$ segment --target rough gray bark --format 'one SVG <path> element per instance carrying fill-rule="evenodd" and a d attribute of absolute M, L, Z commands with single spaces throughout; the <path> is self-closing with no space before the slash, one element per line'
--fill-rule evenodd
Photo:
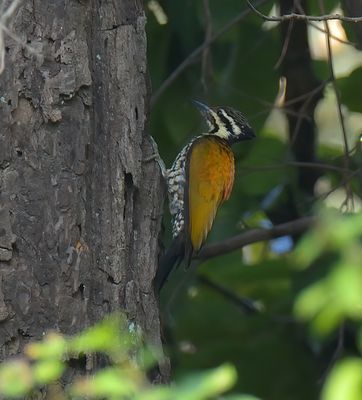
<path fill-rule="evenodd" d="M 17 354 L 29 340 L 41 338 L 44 332 L 55 329 L 67 334 L 77 332 L 115 310 L 124 309 L 130 319 L 143 329 L 151 343 L 160 346 L 160 330 L 158 308 L 152 289 L 152 281 L 156 266 L 163 197 L 159 171 L 156 163 L 147 161 L 152 152 L 146 133 L 146 119 L 148 108 L 145 21 L 143 6 L 140 0 L 79 1 L 73 0 L 34 0 L 23 2 L 13 19 L 11 28 L 23 42 L 38 50 L 39 56 L 35 56 L 13 40 L 7 39 L 6 69 L 0 77 L 0 274 L 0 341 L 1 359 Z M 165 379 L 168 373 L 167 365 L 162 367 L 158 379 Z"/>

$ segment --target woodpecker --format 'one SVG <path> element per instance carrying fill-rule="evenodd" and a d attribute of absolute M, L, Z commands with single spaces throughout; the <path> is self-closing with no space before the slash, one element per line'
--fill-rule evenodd
<path fill-rule="evenodd" d="M 208 127 L 208 132 L 195 137 L 185 146 L 177 156 L 171 168 L 166 170 L 163 162 L 159 159 L 160 166 L 167 183 L 170 213 L 172 217 L 172 230 L 173 240 L 165 255 L 161 258 L 154 282 L 156 291 L 160 291 L 172 269 L 184 260 L 187 267 L 190 265 L 192 257 L 198 254 L 212 227 L 219 206 L 229 198 L 233 186 L 234 176 L 234 156 L 230 146 L 238 142 L 254 138 L 255 134 L 246 119 L 241 112 L 229 107 L 210 107 L 198 101 L 192 101 L 205 119 Z"/>

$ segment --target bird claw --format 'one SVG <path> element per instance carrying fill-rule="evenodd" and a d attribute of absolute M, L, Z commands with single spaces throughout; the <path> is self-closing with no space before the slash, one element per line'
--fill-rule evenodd
<path fill-rule="evenodd" d="M 161 171 L 162 175 L 164 179 L 167 179 L 167 169 L 165 164 L 161 157 L 160 157 L 157 144 L 153 137 L 150 134 L 149 136 L 150 142 L 153 150 L 153 154 L 145 160 L 146 162 L 153 161 L 153 160 L 157 162 Z"/>

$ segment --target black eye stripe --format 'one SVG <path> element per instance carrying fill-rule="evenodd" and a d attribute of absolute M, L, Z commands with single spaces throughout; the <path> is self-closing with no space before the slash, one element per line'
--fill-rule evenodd
<path fill-rule="evenodd" d="M 212 114 L 209 114 L 208 118 L 209 118 L 211 125 L 212 123 L 213 129 L 209 132 L 212 133 L 216 133 L 219 129 L 219 128 L 214 117 L 213 118 Z"/>
<path fill-rule="evenodd" d="M 221 121 L 222 122 L 229 133 L 232 134 L 234 133 L 233 130 L 232 124 L 229 119 L 225 117 L 221 111 L 220 112 L 219 110 L 218 115 Z"/>

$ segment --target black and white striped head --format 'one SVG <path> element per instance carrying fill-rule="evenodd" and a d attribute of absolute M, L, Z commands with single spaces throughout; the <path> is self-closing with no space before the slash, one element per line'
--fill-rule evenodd
<path fill-rule="evenodd" d="M 227 141 L 231 144 L 237 142 L 254 138 L 255 134 L 253 130 L 241 112 L 229 107 L 210 107 L 198 101 L 192 101 L 204 117 L 209 128 L 209 133 L 217 136 Z"/>

